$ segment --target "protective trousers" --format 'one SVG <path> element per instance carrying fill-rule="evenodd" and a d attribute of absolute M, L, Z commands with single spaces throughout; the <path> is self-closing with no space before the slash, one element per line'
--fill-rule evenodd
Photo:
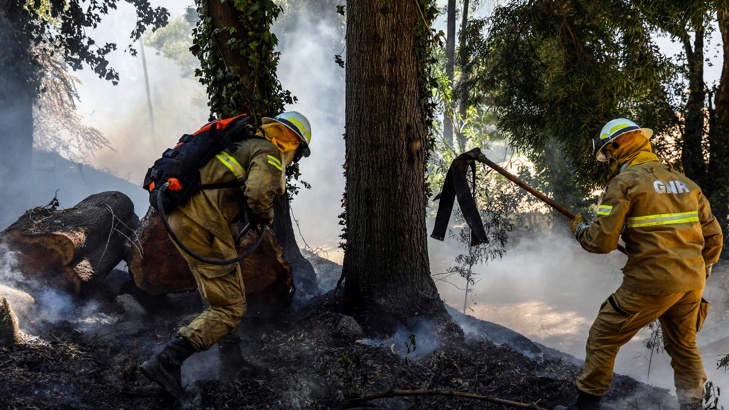
<path fill-rule="evenodd" d="M 242 272 L 239 264 L 223 265 L 214 265 L 199 261 L 180 249 L 181 253 L 187 262 L 203 297 L 207 300 L 210 306 L 206 309 L 189 324 L 180 328 L 178 334 L 185 339 L 198 351 L 206 350 L 238 326 L 247 308 Z M 173 212 L 169 217 L 170 226 L 184 245 L 197 254 L 207 258 L 220 260 L 235 258 L 237 254 L 231 233 L 230 243 L 226 243 L 213 235 L 181 212 Z"/>
<path fill-rule="evenodd" d="M 700 352 L 696 344 L 696 334 L 708 310 L 708 304 L 702 304 L 702 290 L 698 290 L 664 295 L 644 295 L 625 290 L 622 286 L 601 305 L 598 315 L 590 330 L 586 348 L 585 370 L 577 380 L 578 389 L 586 393 L 599 396 L 604 395 L 611 385 L 614 362 L 619 348 L 631 340 L 636 333 L 655 319 L 659 319 L 663 332 L 665 349 L 671 358 L 671 365 L 674 370 L 674 381 L 679 404 L 700 402 L 703 395 L 703 388 L 706 378 Z"/>

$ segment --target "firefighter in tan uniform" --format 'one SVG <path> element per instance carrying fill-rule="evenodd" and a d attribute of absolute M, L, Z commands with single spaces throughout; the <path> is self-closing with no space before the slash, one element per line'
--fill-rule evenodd
<path fill-rule="evenodd" d="M 671 357 L 677 396 L 682 410 L 700 410 L 706 377 L 700 353 L 696 343 L 696 335 L 708 310 L 708 303 L 702 300 L 702 293 L 712 265 L 719 259 L 722 247 L 722 232 L 700 188 L 683 174 L 662 163 L 652 151 L 649 140 L 653 130 L 640 127 L 628 119 L 620 118 L 608 122 L 593 142 L 594 154 L 600 162 L 608 162 L 612 172 L 599 206 L 597 219 L 591 223 L 585 222 L 582 213 L 569 222 L 573 232 L 584 249 L 593 253 L 608 253 L 617 248 L 619 238 L 623 238 L 628 259 L 624 267 L 622 284 L 602 305 L 598 315 L 589 332 L 584 371 L 577 379 L 578 399 L 569 409 L 598 409 L 601 398 L 611 386 L 614 362 L 619 349 L 646 325 L 658 319 L 662 327 L 665 349 Z"/>
<path fill-rule="evenodd" d="M 236 247 L 229 226 L 247 207 L 252 222 L 270 224 L 274 218 L 273 204 L 274 196 L 285 192 L 285 168 L 309 153 L 308 145 L 311 139 L 311 132 L 308 120 L 297 111 L 283 112 L 274 118 L 263 118 L 258 134 L 262 138 L 248 138 L 236 143 L 238 149 L 232 154 L 224 150 L 200 170 L 201 184 L 213 184 L 231 180 L 231 174 L 246 184 L 237 188 L 201 190 L 169 215 L 170 227 L 190 250 L 208 259 L 227 260 L 237 257 Z M 196 352 L 205 351 L 218 341 L 222 366 L 240 366 L 242 359 L 237 328 L 247 308 L 241 268 L 239 264 L 217 265 L 202 262 L 182 251 L 201 293 L 210 306 L 190 323 L 178 330 L 178 334 L 163 349 L 142 365 L 142 372 L 178 399 L 184 395 L 180 369 L 183 361 Z"/>

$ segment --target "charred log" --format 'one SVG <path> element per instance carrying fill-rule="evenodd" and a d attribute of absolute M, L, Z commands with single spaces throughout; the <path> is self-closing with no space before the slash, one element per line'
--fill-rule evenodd
<path fill-rule="evenodd" d="M 36 278 L 43 283 L 82 297 L 97 286 L 117 264 L 123 259 L 125 244 L 133 234 L 138 222 L 131 200 L 121 192 L 110 191 L 91 195 L 72 208 L 59 210 L 54 206 L 38 207 L 28 210 L 16 221 L 0 234 L 0 239 L 6 243 L 11 250 L 18 251 L 18 269 L 31 278 Z"/>
<path fill-rule="evenodd" d="M 139 242 L 129 246 L 126 260 L 134 282 L 142 291 L 154 295 L 193 291 L 197 287 L 193 276 L 185 260 L 169 238 L 165 227 L 156 211 L 151 207 L 143 218 L 137 231 Z M 291 267 L 284 257 L 284 253 L 270 230 L 266 230 L 264 239 L 253 253 L 239 262 L 243 273 L 248 305 L 248 316 L 267 317 L 289 306 L 295 290 Z M 245 236 L 241 242 L 239 253 L 245 252 L 257 239 L 255 235 L 251 234 Z"/>

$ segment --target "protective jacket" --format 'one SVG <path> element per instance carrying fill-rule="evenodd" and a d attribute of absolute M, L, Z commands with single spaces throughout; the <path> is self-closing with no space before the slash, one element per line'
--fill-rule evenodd
<path fill-rule="evenodd" d="M 663 164 L 649 150 L 633 154 L 610 181 L 603 195 L 596 220 L 586 229 L 579 232 L 577 239 L 587 251 L 595 253 L 607 253 L 616 249 L 621 234 L 629 259 L 623 269 L 623 288 L 637 293 L 649 295 L 659 295 L 703 289 L 705 285 L 707 264 L 715 263 L 719 258 L 722 246 L 722 231 L 711 211 L 709 203 L 698 186 L 684 175 Z"/>
<path fill-rule="evenodd" d="M 201 184 L 210 184 L 226 182 L 236 179 L 246 182 L 241 188 L 234 188 L 204 190 L 191 197 L 187 203 L 177 209 L 219 239 L 228 243 L 232 238 L 228 225 L 247 208 L 260 219 L 270 222 L 273 218 L 273 202 L 275 195 L 282 195 L 285 190 L 285 180 L 284 165 L 281 151 L 271 142 L 262 138 L 250 138 L 236 143 L 238 149 L 232 153 L 224 151 L 200 169 Z"/>

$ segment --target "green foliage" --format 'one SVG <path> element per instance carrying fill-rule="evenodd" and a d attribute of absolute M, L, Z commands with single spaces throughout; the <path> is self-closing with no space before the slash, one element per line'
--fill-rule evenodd
<path fill-rule="evenodd" d="M 194 8 L 188 8 L 185 15 L 171 21 L 166 26 L 144 36 L 144 45 L 154 48 L 158 53 L 174 61 L 180 68 L 182 77 L 190 77 L 199 66 L 198 60 L 190 51 L 190 47 L 192 43 L 192 31 L 198 19 L 197 13 Z"/>
<path fill-rule="evenodd" d="M 437 60 L 436 55 L 438 47 L 442 45 L 443 32 L 437 32 L 430 28 L 438 13 L 435 1 L 431 0 L 417 0 L 418 6 L 422 17 L 413 29 L 416 37 L 415 49 L 421 63 L 418 70 L 421 117 L 423 122 L 427 128 L 428 135 L 426 139 L 426 155 L 425 166 L 427 171 L 430 155 L 434 148 L 436 142 L 433 131 L 436 103 L 433 97 L 433 90 L 437 87 L 438 81 L 435 74 L 435 67 Z M 424 201 L 427 203 L 432 195 L 432 190 L 428 180 L 426 180 Z"/>
<path fill-rule="evenodd" d="M 568 162 L 574 166 L 578 182 L 587 187 L 595 187 L 605 174 L 590 155 L 591 139 L 607 120 L 621 116 L 631 117 L 642 124 L 646 112 L 663 112 L 670 108 L 665 96 L 664 82 L 676 73 L 676 67 L 660 53 L 651 36 L 651 27 L 639 17 L 640 13 L 624 1 L 593 2 L 584 0 L 566 3 L 537 0 L 511 2 L 497 8 L 490 20 L 477 20 L 471 23 L 464 34 L 469 37 L 469 48 L 461 54 L 469 57 L 462 63 L 474 75 L 462 85 L 469 88 L 473 102 L 488 101 L 494 106 L 500 127 L 516 147 L 526 153 L 539 152 L 554 141 L 561 143 Z"/>
<path fill-rule="evenodd" d="M 411 333 L 405 343 L 406 348 L 405 363 L 406 366 L 409 366 L 410 362 L 410 358 L 409 357 L 410 353 L 415 352 L 417 348 L 416 338 L 415 334 Z"/>
<path fill-rule="evenodd" d="M 96 28 L 110 9 L 116 9 L 119 0 L 99 0 L 37 1 L 13 0 L 0 5 L 0 14 L 8 24 L 3 23 L 5 30 L 11 31 L 17 46 L 23 48 L 26 53 L 29 46 L 51 48 L 60 53 L 73 70 L 81 69 L 84 63 L 89 65 L 99 77 L 117 84 L 119 79 L 119 73 L 108 65 L 107 55 L 117 48 L 116 43 L 97 44 L 93 38 L 87 35 L 87 31 Z M 126 0 L 135 7 L 137 16 L 136 24 L 131 34 L 131 40 L 136 42 L 148 27 L 157 28 L 166 24 L 168 16 L 167 10 L 161 7 L 153 8 L 147 0 Z M 35 54 L 31 53 L 27 62 L 33 69 L 25 72 L 27 80 L 38 90 L 43 72 Z M 2 59 L 0 63 L 0 70 L 15 62 Z M 15 49 L 13 43 L 4 43 L 3 49 Z M 136 50 L 130 44 L 127 49 L 134 55 Z"/>
<path fill-rule="evenodd" d="M 338 362 L 342 369 L 343 393 L 345 398 L 360 397 L 365 393 L 369 379 L 366 369 L 362 366 L 362 354 L 358 352 L 351 356 L 349 356 L 346 351 L 342 351 L 338 360 Z"/>
<path fill-rule="evenodd" d="M 235 0 L 231 3 L 234 10 L 233 17 L 235 26 L 224 25 L 206 13 L 208 3 L 221 0 L 196 0 L 197 10 L 200 17 L 193 32 L 193 44 L 189 50 L 200 60 L 201 67 L 195 70 L 195 74 L 206 87 L 210 99 L 209 103 L 211 114 L 226 117 L 242 112 L 247 112 L 257 117 L 274 115 L 282 111 L 285 104 L 292 104 L 294 100 L 289 91 L 283 90 L 276 76 L 276 70 L 279 59 L 279 52 L 274 51 L 278 41 L 276 36 L 270 32 L 271 23 L 277 18 L 282 9 L 272 1 Z M 230 50 L 229 57 L 237 62 L 245 62 L 245 66 L 226 62 L 223 50 Z"/>

